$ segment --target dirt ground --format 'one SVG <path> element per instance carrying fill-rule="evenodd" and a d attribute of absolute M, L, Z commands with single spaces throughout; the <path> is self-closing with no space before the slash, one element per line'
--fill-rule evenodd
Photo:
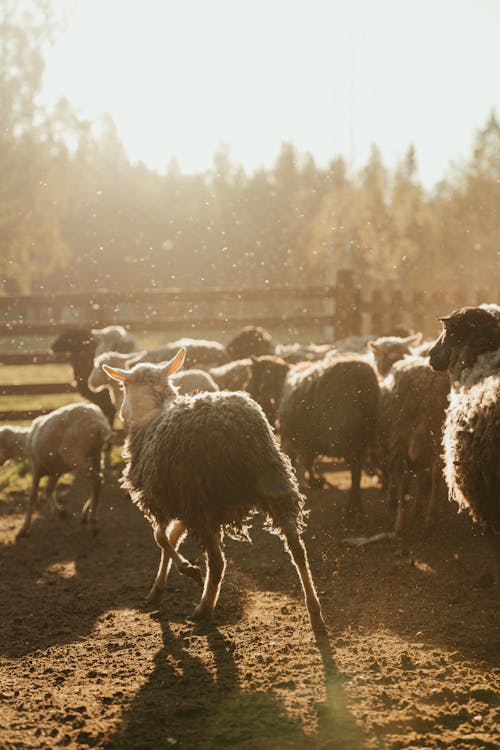
<path fill-rule="evenodd" d="M 450 505 L 433 531 L 423 531 L 415 524 L 403 541 L 385 540 L 361 548 L 346 545 L 345 536 L 373 534 L 389 527 L 379 490 L 370 478 L 364 478 L 365 520 L 355 529 L 346 529 L 342 516 L 349 476 L 344 471 L 330 476 L 337 488 L 309 492 L 310 518 L 305 537 L 328 628 L 329 643 L 317 643 L 309 628 L 298 580 L 279 539 L 262 531 L 259 516 L 253 521 L 253 545 L 226 540 L 228 567 L 213 624 L 200 628 L 186 619 L 200 595 L 195 583 L 173 573 L 159 611 L 148 611 L 142 602 L 156 572 L 158 556 L 149 525 L 112 479 L 102 496 L 100 537 L 93 541 L 76 519 L 86 488 L 79 481 L 67 492 L 68 520 L 55 519 L 43 505 L 29 538 L 15 543 L 15 531 L 20 527 L 25 498 L 0 496 L 0 748 L 156 748 L 264 750 L 342 750 L 362 748 L 498 748 L 499 678 L 498 577 L 492 543 L 478 534 L 465 516 L 455 516 Z M 191 560 L 202 557 L 199 547 L 189 540 L 182 549 Z"/>

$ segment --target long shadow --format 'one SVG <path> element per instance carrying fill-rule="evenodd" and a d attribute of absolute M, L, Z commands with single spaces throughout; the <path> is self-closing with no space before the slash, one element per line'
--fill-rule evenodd
<path fill-rule="evenodd" d="M 342 686 L 343 681 L 337 670 L 326 638 L 316 641 L 323 668 L 326 700 L 315 704 L 317 728 L 314 733 L 306 733 L 300 722 L 289 717 L 282 702 L 273 690 L 260 691 L 243 688 L 234 654 L 239 644 L 213 624 L 205 628 L 185 627 L 179 635 L 162 619 L 163 646 L 154 657 L 154 671 L 122 717 L 121 727 L 103 746 L 105 750 L 152 749 L 170 745 L 195 750 L 216 750 L 235 746 L 240 750 L 282 749 L 310 750 L 329 747 L 341 750 L 360 750 L 364 745 L 364 735 L 347 708 Z M 214 669 L 206 666 L 211 660 L 192 653 L 192 642 L 200 639 L 213 655 Z"/>
<path fill-rule="evenodd" d="M 81 482 L 72 487 L 67 505 L 70 517 L 65 520 L 54 518 L 45 509 L 35 521 L 29 538 L 0 545 L 0 600 L 2 604 L 2 616 L 0 620 L 0 654 L 10 657 L 19 657 L 50 646 L 72 643 L 89 634 L 99 617 L 110 610 L 143 608 L 144 597 L 155 575 L 159 558 L 149 524 L 127 496 L 115 486 L 107 486 L 101 498 L 100 531 L 95 540 L 79 522 L 78 515 L 87 488 Z M 170 614 L 173 621 L 183 621 L 192 609 L 192 601 L 200 595 L 196 585 L 173 571 L 165 597 L 171 603 Z M 20 524 L 11 520 L 13 510 L 22 511 L 19 500 L 1 502 L 0 513 L 4 524 L 10 524 L 10 539 L 14 539 L 14 526 Z M 194 542 L 187 542 L 185 551 L 193 560 L 203 555 Z M 238 607 L 233 607 L 232 616 L 238 617 Z"/>
<path fill-rule="evenodd" d="M 500 570 L 494 547 L 495 541 L 482 536 L 465 514 L 457 514 L 452 502 L 444 506 L 434 527 L 426 530 L 417 519 L 401 539 L 388 539 L 361 547 L 349 546 L 344 540 L 349 537 L 369 536 L 391 528 L 391 521 L 377 487 L 363 489 L 366 516 L 354 527 L 346 525 L 344 514 L 346 492 L 338 489 L 308 492 L 308 503 L 311 510 L 304 537 L 313 573 L 327 621 L 338 635 L 362 622 L 365 628 L 384 628 L 404 637 L 418 640 L 485 660 L 494 665 L 498 664 L 500 650 L 498 580 Z M 279 539 L 261 532 L 258 518 L 252 530 L 253 546 L 236 553 L 234 543 L 228 542 L 230 556 L 237 556 L 239 569 L 261 590 L 284 593 L 301 599 L 300 587 Z"/>
<path fill-rule="evenodd" d="M 430 535 L 409 534 L 402 542 L 388 542 L 357 549 L 344 546 L 342 540 L 346 533 L 342 512 L 346 492 L 332 490 L 309 493 L 311 513 L 305 537 L 313 571 L 328 623 L 334 626 L 337 635 L 363 621 L 364 627 L 383 627 L 409 638 L 421 631 L 420 640 L 484 658 L 492 664 L 498 660 L 498 629 L 493 625 L 498 614 L 498 601 L 488 579 L 488 571 L 494 564 L 494 556 L 485 541 L 476 535 L 466 517 L 448 514 Z M 103 492 L 100 537 L 93 541 L 75 518 L 65 522 L 41 516 L 34 525 L 31 538 L 16 544 L 0 544 L 0 597 L 3 604 L 0 625 L 0 654 L 17 657 L 53 645 L 70 643 L 89 633 L 98 618 L 108 610 L 140 608 L 158 564 L 158 552 L 152 540 L 151 528 L 127 497 L 112 485 Z M 224 583 L 219 607 L 225 607 L 226 622 L 238 621 L 242 612 L 238 597 L 239 586 L 231 587 L 231 569 L 245 578 L 244 586 L 288 595 L 303 600 L 297 576 L 279 539 L 261 531 L 258 517 L 253 529 L 253 546 L 227 540 L 228 558 L 232 562 Z M 167 593 L 171 622 L 183 622 L 199 593 L 194 584 L 173 574 Z M 367 512 L 362 533 L 370 534 L 388 527 L 377 488 L 362 491 Z M 71 489 L 71 507 L 78 513 L 85 488 L 77 483 Z M 201 556 L 201 551 L 189 540 L 184 551 L 191 559 Z M 17 505 L 17 501 L 0 506 L 4 519 Z"/>

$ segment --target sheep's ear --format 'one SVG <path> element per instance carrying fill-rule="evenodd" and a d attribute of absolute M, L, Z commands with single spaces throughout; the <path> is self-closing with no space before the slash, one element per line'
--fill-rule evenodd
<path fill-rule="evenodd" d="M 405 339 L 404 338 L 405 343 L 412 344 L 417 344 L 421 342 L 422 338 L 422 332 L 418 332 L 414 334 L 409 336 Z"/>
<path fill-rule="evenodd" d="M 163 371 L 167 377 L 174 374 L 183 364 L 186 356 L 186 347 L 182 347 L 173 358 L 162 367 Z"/>
<path fill-rule="evenodd" d="M 373 341 L 369 341 L 368 344 L 369 348 L 374 352 L 375 352 L 380 348 L 375 340 L 371 340 Z"/>
<path fill-rule="evenodd" d="M 103 363 L 102 368 L 108 377 L 119 382 L 126 382 L 129 372 L 126 370 L 118 368 L 113 368 L 108 365 L 104 364 Z"/>

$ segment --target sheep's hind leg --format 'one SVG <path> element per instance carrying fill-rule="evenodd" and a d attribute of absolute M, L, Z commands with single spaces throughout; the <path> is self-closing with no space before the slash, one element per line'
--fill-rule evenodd
<path fill-rule="evenodd" d="M 38 496 L 38 490 L 41 477 L 41 473 L 34 470 L 33 475 L 32 484 L 28 504 L 23 524 L 18 533 L 16 538 L 20 538 L 26 536 L 30 533 L 33 513 L 35 508 Z"/>
<path fill-rule="evenodd" d="M 270 511 L 274 527 L 279 529 L 287 550 L 297 571 L 302 587 L 312 629 L 318 634 L 323 634 L 325 627 L 320 603 L 312 577 L 306 549 L 300 533 L 295 522 L 284 518 L 275 505 Z"/>
<path fill-rule="evenodd" d="M 215 607 L 219 596 L 221 584 L 225 569 L 225 560 L 221 544 L 221 536 L 219 532 L 209 537 L 206 541 L 206 557 L 207 561 L 206 570 L 206 575 L 203 593 L 200 602 L 191 615 L 191 619 L 197 621 L 210 617 Z"/>
<path fill-rule="evenodd" d="M 176 552 L 186 534 L 186 530 L 181 521 L 173 520 L 167 525 L 158 525 L 155 529 L 154 536 L 156 544 L 161 548 L 161 559 L 156 578 L 152 587 L 146 598 L 146 602 L 151 603 L 157 603 L 166 586 L 167 579 L 171 569 L 172 561 L 172 556 L 171 551 Z"/>
<path fill-rule="evenodd" d="M 361 457 L 356 456 L 350 461 L 351 479 L 351 485 L 346 512 L 347 516 L 360 516 L 363 510 L 361 498 L 361 484 L 362 462 Z"/>
<path fill-rule="evenodd" d="M 66 518 L 66 510 L 64 506 L 57 497 L 55 493 L 55 488 L 60 475 L 50 475 L 48 481 L 46 488 L 46 494 L 48 501 L 53 513 L 57 514 L 61 518 Z"/>
<path fill-rule="evenodd" d="M 90 496 L 83 506 L 80 518 L 82 523 L 88 525 L 92 536 L 96 536 L 98 532 L 97 513 L 97 509 L 102 483 L 102 477 L 100 469 L 101 463 L 101 454 L 100 450 L 92 457 L 90 465 L 76 467 L 82 474 L 90 479 L 92 489 Z"/>

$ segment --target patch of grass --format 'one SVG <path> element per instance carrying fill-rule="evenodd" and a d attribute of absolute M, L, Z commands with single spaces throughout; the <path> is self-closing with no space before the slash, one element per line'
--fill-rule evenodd
<path fill-rule="evenodd" d="M 72 403 L 85 400 L 78 394 L 73 394 L 59 394 L 12 396 L 0 396 L 0 411 L 9 410 L 18 410 L 41 409 L 45 408 L 50 409 L 55 409 L 66 404 Z"/>
<path fill-rule="evenodd" d="M 68 383 L 73 381 L 73 372 L 70 364 L 50 364 L 38 365 L 3 365 L 0 370 L 0 384 L 26 384 L 49 383 L 55 382 Z"/>

